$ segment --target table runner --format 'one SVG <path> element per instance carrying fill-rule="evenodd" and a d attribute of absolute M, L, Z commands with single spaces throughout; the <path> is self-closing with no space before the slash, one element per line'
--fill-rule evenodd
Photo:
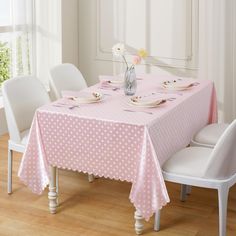
<path fill-rule="evenodd" d="M 215 92 L 213 83 L 209 81 L 199 81 L 198 85 L 188 90 L 167 92 L 160 88 L 160 84 L 167 79 L 176 79 L 176 77 L 161 77 L 149 75 L 142 75 L 143 79 L 138 81 L 138 89 L 137 94 L 157 93 L 164 98 L 171 97 L 176 99 L 167 102 L 161 106 L 153 109 L 131 107 L 127 102 L 128 98 L 124 96 L 122 91 L 114 91 L 104 90 L 104 98 L 102 102 L 94 104 L 83 104 L 78 108 L 70 109 L 66 106 L 53 106 L 60 103 L 73 105 L 74 102 L 64 98 L 54 103 L 43 106 L 36 111 L 30 132 L 29 141 L 21 163 L 18 175 L 23 182 L 35 193 L 40 195 L 49 182 L 49 165 L 55 166 L 59 168 L 72 170 L 107 177 L 113 179 L 131 182 L 132 186 L 129 198 L 134 205 L 147 221 L 153 213 L 169 202 L 169 198 L 161 171 L 161 165 L 175 152 L 189 144 L 192 137 L 197 131 L 209 123 L 216 122 L 217 118 Z M 86 91 L 102 91 L 99 84 L 86 89 Z M 138 110 L 138 112 L 124 112 L 126 108 Z M 142 112 L 151 110 L 152 114 Z"/>

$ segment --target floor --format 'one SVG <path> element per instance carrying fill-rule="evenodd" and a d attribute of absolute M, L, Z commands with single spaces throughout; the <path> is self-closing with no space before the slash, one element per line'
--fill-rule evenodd
<path fill-rule="evenodd" d="M 7 136 L 0 137 L 0 179 L 1 183 L 0 200 L 0 236 L 5 235 L 33 235 L 35 236 L 54 235 L 58 236 L 63 235 L 101 236 L 110 235 L 124 236 L 135 235 L 133 226 L 134 222 L 133 215 L 134 209 L 128 198 L 131 185 L 130 183 L 116 181 L 100 178 L 89 184 L 86 175 L 78 173 L 65 171 L 60 171 L 60 204 L 57 214 L 51 215 L 48 210 L 47 190 L 40 196 L 33 194 L 20 182 L 17 176 L 17 172 L 21 158 L 21 154 L 14 154 L 13 179 L 13 194 L 8 196 L 6 187 L 7 183 Z M 145 222 L 144 235 L 151 236 L 155 235 L 162 236 L 216 236 L 218 233 L 218 221 L 217 192 L 213 190 L 193 188 L 192 193 L 188 198 L 186 202 L 179 202 L 179 193 L 180 189 L 179 185 L 166 183 L 171 201 L 162 211 L 161 222 L 161 231 L 157 232 L 153 232 L 153 217 L 149 222 Z M 231 189 L 229 197 L 227 230 L 228 236 L 236 235 L 236 186 Z"/>

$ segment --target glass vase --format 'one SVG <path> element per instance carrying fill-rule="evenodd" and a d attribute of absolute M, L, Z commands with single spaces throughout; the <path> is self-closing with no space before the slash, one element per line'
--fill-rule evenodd
<path fill-rule="evenodd" d="M 136 92 L 137 87 L 137 83 L 135 69 L 134 67 L 130 67 L 132 68 L 127 68 L 125 73 L 124 84 L 124 91 L 125 95 L 130 96 L 134 95 Z"/>

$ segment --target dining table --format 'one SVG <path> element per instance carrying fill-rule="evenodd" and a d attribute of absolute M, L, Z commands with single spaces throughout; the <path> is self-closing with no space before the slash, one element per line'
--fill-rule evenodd
<path fill-rule="evenodd" d="M 61 99 L 45 105 L 36 110 L 30 131 L 28 143 L 22 159 L 18 173 L 19 178 L 36 194 L 41 194 L 49 184 L 49 211 L 56 214 L 58 194 L 56 186 L 56 176 L 57 168 L 86 173 L 101 177 L 130 182 L 131 186 L 129 198 L 135 209 L 134 215 L 135 221 L 135 230 L 137 234 L 141 234 L 143 229 L 142 219 L 148 221 L 152 215 L 164 206 L 170 201 L 166 186 L 162 174 L 162 165 L 177 151 L 189 145 L 194 134 L 206 125 L 217 121 L 217 107 L 215 87 L 212 81 L 174 76 L 164 76 L 149 74 L 137 75 L 137 90 L 134 96 L 125 96 L 121 83 L 112 83 L 112 81 L 121 79 L 116 76 L 100 76 L 100 82 L 81 91 L 63 91 Z M 162 84 L 170 81 L 191 81 L 191 86 L 181 89 L 166 89 Z M 161 103 L 155 106 L 135 105 L 132 99 L 139 99 L 143 97 L 161 99 Z M 76 98 L 95 93 L 103 96 L 101 99 L 88 103 L 80 103 Z"/>

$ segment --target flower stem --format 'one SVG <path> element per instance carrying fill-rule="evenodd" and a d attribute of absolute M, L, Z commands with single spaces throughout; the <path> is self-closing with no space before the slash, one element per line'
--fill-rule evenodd
<path fill-rule="evenodd" d="M 127 67 L 128 68 L 129 67 L 125 57 L 124 55 L 122 56 Z"/>

